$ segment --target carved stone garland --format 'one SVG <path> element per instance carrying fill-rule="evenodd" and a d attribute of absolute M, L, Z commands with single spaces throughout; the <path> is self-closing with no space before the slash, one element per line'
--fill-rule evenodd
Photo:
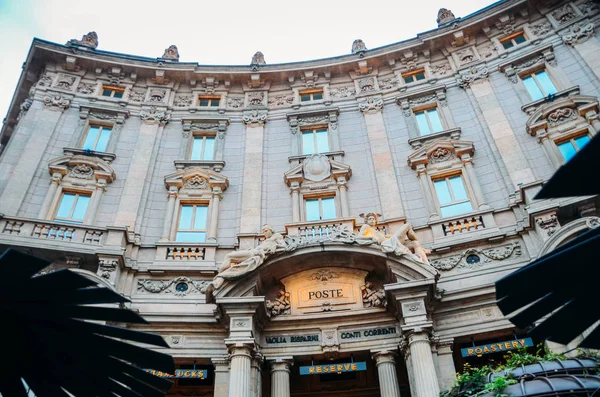
<path fill-rule="evenodd" d="M 146 279 L 138 280 L 137 290 L 140 292 L 172 294 L 176 296 L 184 296 L 191 293 L 205 293 L 206 287 L 208 285 L 208 281 L 201 281 L 193 280 L 187 277 L 178 277 L 170 280 L 154 280 Z M 185 288 L 181 287 L 177 288 L 177 285 L 186 284 Z"/>
<path fill-rule="evenodd" d="M 501 261 L 509 258 L 512 256 L 520 256 L 522 253 L 521 245 L 516 242 L 509 244 L 509 245 L 486 249 L 472 248 L 466 250 L 460 254 L 440 259 L 430 260 L 430 265 L 439 270 L 448 271 L 457 268 L 464 268 L 473 269 L 481 265 L 481 262 L 471 263 L 462 262 L 463 260 L 470 255 L 481 255 L 485 257 L 482 263 L 488 263 L 494 261 Z"/>

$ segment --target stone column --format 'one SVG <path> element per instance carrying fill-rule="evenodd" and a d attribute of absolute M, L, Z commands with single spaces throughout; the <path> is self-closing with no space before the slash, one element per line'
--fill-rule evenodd
<path fill-rule="evenodd" d="M 359 108 L 364 116 L 367 132 L 375 173 L 382 213 L 385 219 L 399 218 L 404 216 L 404 212 L 398 184 L 394 168 L 392 157 L 382 114 L 384 104 L 382 98 L 369 97 L 365 102 L 359 103 Z"/>
<path fill-rule="evenodd" d="M 217 240 L 218 223 L 220 202 L 222 195 L 222 189 L 217 186 L 213 188 L 213 196 L 211 204 L 210 227 L 208 235 L 208 241 L 212 242 L 216 242 Z"/>
<path fill-rule="evenodd" d="M 300 186 L 299 182 L 295 181 L 293 181 L 290 186 L 292 199 L 292 212 L 293 219 L 292 217 L 292 222 L 297 223 L 295 222 L 300 222 L 300 209 L 299 194 Z"/>
<path fill-rule="evenodd" d="M 427 176 L 426 168 L 424 164 L 419 164 L 416 169 L 417 175 L 421 188 L 423 192 L 426 205 L 429 215 L 429 219 L 436 219 L 440 217 L 437 210 L 437 206 L 435 204 L 435 200 L 431 188 L 428 175 Z"/>
<path fill-rule="evenodd" d="M 48 219 L 49 212 L 51 203 L 52 203 L 56 195 L 56 193 L 62 179 L 62 174 L 56 172 L 52 174 L 50 186 L 42 204 L 42 206 L 38 215 L 38 219 Z"/>
<path fill-rule="evenodd" d="M 254 397 L 261 397 L 262 393 L 262 370 L 263 356 L 259 352 L 255 352 L 252 358 L 251 383 L 251 395 Z"/>
<path fill-rule="evenodd" d="M 133 155 L 125 181 L 123 190 L 117 212 L 115 222 L 115 226 L 129 226 L 132 230 L 135 226 L 142 199 L 147 176 L 152 166 L 151 161 L 152 159 L 157 136 L 161 135 L 161 131 L 169 119 L 169 115 L 164 111 L 159 111 L 154 108 L 149 111 L 142 110 L 140 116 L 142 120 L 135 149 Z"/>
<path fill-rule="evenodd" d="M 242 194 L 240 229 L 240 233 L 255 233 L 259 231 L 261 227 L 262 184 L 263 162 L 264 126 L 266 120 L 266 113 L 261 114 L 257 111 L 253 111 L 243 116 L 243 121 L 246 126 L 245 135 L 245 146 Z"/>
<path fill-rule="evenodd" d="M 512 183 L 512 189 L 515 189 L 518 185 L 533 182 L 535 178 L 532 170 L 528 163 L 527 158 L 521 149 L 516 137 L 515 133 L 512 129 L 504 111 L 494 92 L 493 88 L 487 78 L 488 74 L 487 69 L 483 68 L 479 68 L 473 73 L 467 76 L 468 84 L 463 80 L 459 80 L 459 85 L 466 89 L 470 88 L 482 114 L 483 119 L 490 131 L 493 142 L 497 148 L 499 155 L 505 166 Z"/>
<path fill-rule="evenodd" d="M 439 386 L 441 391 L 449 390 L 452 386 L 454 384 L 456 371 L 454 363 L 453 352 L 453 340 L 451 339 L 440 341 L 437 345 L 438 368 L 439 372 Z"/>
<path fill-rule="evenodd" d="M 436 372 L 431 350 L 429 335 L 426 329 L 416 328 L 408 332 L 408 339 L 407 344 L 412 360 L 414 387 L 417 395 L 413 397 L 439 397 L 440 391 Z"/>
<path fill-rule="evenodd" d="M 292 364 L 291 358 L 279 358 L 274 360 L 271 364 L 271 372 L 272 382 L 271 397 L 290 397 L 290 367 Z"/>
<path fill-rule="evenodd" d="M 252 348 L 249 344 L 237 343 L 230 347 L 230 377 L 228 391 L 228 397 L 251 397 L 251 382 Z"/>
<path fill-rule="evenodd" d="M 484 209 L 489 207 L 486 203 L 482 192 L 478 180 L 474 167 L 472 157 L 467 152 L 461 156 L 461 160 L 464 167 L 474 195 L 479 209 Z"/>
<path fill-rule="evenodd" d="M 214 358 L 211 360 L 215 369 L 214 374 L 215 379 L 214 382 L 214 390 L 213 397 L 228 397 L 228 389 L 230 373 L 229 370 L 229 360 L 225 358 Z"/>
<path fill-rule="evenodd" d="M 373 359 L 375 359 L 377 368 L 380 387 L 380 397 L 400 397 L 400 391 L 397 377 L 395 357 L 395 353 L 388 351 L 384 351 L 373 354 Z"/>
<path fill-rule="evenodd" d="M 345 177 L 337 177 L 337 183 L 340 194 L 341 213 L 342 217 L 349 217 L 350 215 L 348 200 L 347 191 L 347 182 Z"/>
<path fill-rule="evenodd" d="M 554 143 L 549 137 L 545 130 L 543 130 L 538 132 L 538 140 L 542 145 L 553 166 L 557 169 L 563 165 L 564 160 L 560 155 L 557 151 L 556 145 Z"/>
<path fill-rule="evenodd" d="M 0 174 L 0 187 L 5 181 L 5 186 L 0 197 L 0 202 L 2 206 L 2 213 L 9 216 L 17 216 L 20 208 L 24 201 L 25 197 L 44 154 L 61 118 L 62 112 L 70 106 L 70 99 L 65 98 L 63 94 L 47 93 L 43 98 L 43 104 L 35 100 L 25 116 L 27 122 L 23 124 L 9 142 L 9 146 L 0 158 L 0 166 L 2 170 Z"/>
<path fill-rule="evenodd" d="M 168 241 L 170 240 L 172 225 L 173 227 L 173 216 L 174 218 L 176 199 L 178 194 L 178 190 L 176 186 L 169 186 L 167 208 L 163 226 L 162 236 L 160 241 Z"/>
<path fill-rule="evenodd" d="M 96 188 L 91 198 L 91 201 L 87 210 L 86 215 L 84 220 L 84 224 L 93 224 L 103 195 L 106 189 L 107 183 L 106 179 L 99 179 L 96 184 Z"/>

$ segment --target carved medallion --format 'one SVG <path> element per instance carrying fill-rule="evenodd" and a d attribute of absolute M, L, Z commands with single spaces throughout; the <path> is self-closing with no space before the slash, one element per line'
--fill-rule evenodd
<path fill-rule="evenodd" d="M 329 161 L 327 157 L 323 155 L 316 154 L 311 156 L 306 159 L 303 164 L 303 168 L 304 178 L 307 180 L 317 182 L 322 181 L 327 178 L 331 176 L 331 166 Z"/>
<path fill-rule="evenodd" d="M 208 180 L 198 175 L 195 175 L 187 180 L 184 184 L 184 188 L 189 189 L 208 189 L 209 185 Z"/>

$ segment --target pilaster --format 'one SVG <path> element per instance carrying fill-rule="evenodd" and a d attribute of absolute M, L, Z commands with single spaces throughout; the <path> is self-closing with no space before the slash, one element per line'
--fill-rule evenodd
<path fill-rule="evenodd" d="M 444 339 L 437 342 L 437 358 L 438 378 L 440 390 L 449 390 L 453 385 L 456 379 L 456 370 L 453 357 L 453 338 L 448 339 Z"/>
<path fill-rule="evenodd" d="M 211 358 L 214 368 L 214 388 L 213 397 L 228 397 L 228 392 L 230 373 L 229 367 L 230 363 L 228 358 L 224 357 L 217 358 Z"/>

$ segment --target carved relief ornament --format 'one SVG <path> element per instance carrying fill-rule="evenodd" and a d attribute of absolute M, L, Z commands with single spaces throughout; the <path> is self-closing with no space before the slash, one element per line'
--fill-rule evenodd
<path fill-rule="evenodd" d="M 471 248 L 464 251 L 460 254 L 438 259 L 430 260 L 430 265 L 439 270 L 445 271 L 449 271 L 455 268 L 462 269 L 473 269 L 481 267 L 483 264 L 498 261 L 502 261 L 514 257 L 519 257 L 522 253 L 522 249 L 520 243 L 515 242 L 510 244 L 487 249 Z M 472 255 L 476 256 L 478 258 L 470 257 L 474 259 L 465 260 L 465 259 Z M 483 256 L 484 260 L 481 260 L 481 256 Z"/>
<path fill-rule="evenodd" d="M 140 117 L 144 122 L 157 124 L 163 125 L 167 124 L 170 120 L 171 114 L 164 110 L 159 110 L 154 106 L 147 110 L 140 110 Z"/>
<path fill-rule="evenodd" d="M 562 37 L 563 42 L 568 45 L 573 46 L 577 44 L 581 43 L 585 41 L 590 37 L 594 35 L 594 30 L 595 26 L 593 22 L 590 22 L 586 24 L 573 25 Z"/>
<path fill-rule="evenodd" d="M 303 112 L 288 113 L 288 120 L 292 134 L 297 134 L 303 126 L 314 126 L 322 124 L 327 124 L 330 129 L 336 130 L 338 126 L 337 124 L 338 120 L 337 118 L 339 109 L 335 108 L 317 112 L 301 113 Z"/>
<path fill-rule="evenodd" d="M 541 48 L 535 52 L 531 53 L 509 62 L 503 63 L 498 66 L 498 70 L 504 73 L 510 82 L 514 84 L 518 84 L 520 74 L 526 71 L 547 63 L 551 66 L 555 66 L 557 65 L 552 45 L 548 45 Z"/>
<path fill-rule="evenodd" d="M 256 125 L 254 126 L 264 125 L 267 121 L 267 113 L 263 113 L 258 111 L 259 110 L 253 110 L 253 111 L 245 113 L 242 118 L 243 123 L 246 125 Z"/>
<path fill-rule="evenodd" d="M 65 110 L 70 107 L 71 102 L 71 98 L 64 97 L 61 93 L 55 93 L 50 95 L 46 95 L 43 99 L 44 104 L 48 109 L 57 111 L 61 111 Z"/>
<path fill-rule="evenodd" d="M 465 89 L 471 86 L 475 82 L 479 80 L 486 80 L 489 76 L 489 72 L 488 68 L 484 65 L 479 65 L 471 67 L 466 73 L 459 75 L 456 80 L 459 87 Z"/>
<path fill-rule="evenodd" d="M 361 112 L 366 114 L 367 113 L 375 113 L 380 111 L 383 109 L 384 105 L 383 99 L 380 97 L 369 97 L 364 101 L 359 103 L 358 107 Z"/>

